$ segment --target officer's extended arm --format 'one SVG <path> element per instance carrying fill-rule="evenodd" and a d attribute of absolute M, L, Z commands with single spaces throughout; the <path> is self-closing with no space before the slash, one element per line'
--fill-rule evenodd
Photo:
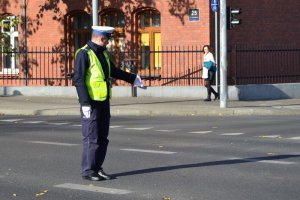
<path fill-rule="evenodd" d="M 113 62 L 109 62 L 111 63 L 111 77 L 118 79 L 120 79 L 132 84 L 133 84 L 136 78 L 136 74 L 129 73 L 115 67 L 114 63 Z"/>

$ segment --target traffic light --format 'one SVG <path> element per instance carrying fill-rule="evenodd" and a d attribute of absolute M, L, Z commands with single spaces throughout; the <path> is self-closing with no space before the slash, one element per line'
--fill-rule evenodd
<path fill-rule="evenodd" d="M 240 24 L 241 24 L 241 20 L 236 18 L 237 15 L 241 13 L 241 9 L 239 8 L 235 8 L 227 7 L 227 29 L 229 30 Z"/>

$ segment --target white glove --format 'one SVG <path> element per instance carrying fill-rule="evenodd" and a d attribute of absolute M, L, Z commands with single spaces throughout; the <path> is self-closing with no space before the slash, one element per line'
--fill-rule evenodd
<path fill-rule="evenodd" d="M 90 105 L 88 106 L 82 106 L 83 118 L 88 118 L 86 119 L 90 118 L 91 110 L 91 106 Z"/>
<path fill-rule="evenodd" d="M 134 86 L 140 87 L 144 87 L 144 86 L 141 79 L 139 75 L 136 75 L 136 78 L 134 82 Z"/>

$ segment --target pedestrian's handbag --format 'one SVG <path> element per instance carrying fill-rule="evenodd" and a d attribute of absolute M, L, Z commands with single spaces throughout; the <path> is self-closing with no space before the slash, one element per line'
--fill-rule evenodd
<path fill-rule="evenodd" d="M 204 67 L 208 69 L 210 72 L 210 70 L 215 71 L 215 63 L 211 61 L 205 61 L 204 63 Z"/>

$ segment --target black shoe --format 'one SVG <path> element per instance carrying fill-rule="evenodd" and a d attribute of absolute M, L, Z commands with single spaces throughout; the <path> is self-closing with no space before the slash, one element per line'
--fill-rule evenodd
<path fill-rule="evenodd" d="M 81 177 L 85 180 L 98 181 L 103 180 L 103 178 L 97 174 L 95 173 L 93 173 L 93 174 L 85 176 L 83 176 Z"/>
<path fill-rule="evenodd" d="M 203 100 L 205 101 L 211 101 L 211 98 L 207 98 L 205 99 Z"/>
<path fill-rule="evenodd" d="M 219 99 L 219 93 L 216 93 L 215 96 L 214 101 L 218 99 Z"/>
<path fill-rule="evenodd" d="M 111 175 L 105 173 L 103 169 L 101 169 L 100 171 L 99 169 L 98 175 L 104 180 L 110 180 L 116 178 Z"/>

